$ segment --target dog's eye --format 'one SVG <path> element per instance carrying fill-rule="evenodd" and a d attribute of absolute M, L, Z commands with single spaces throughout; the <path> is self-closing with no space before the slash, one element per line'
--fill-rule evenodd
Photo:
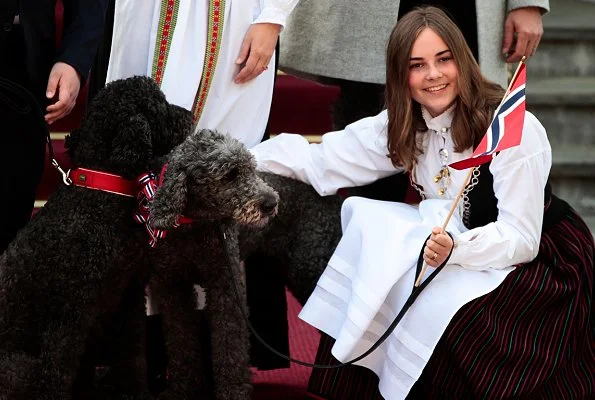
<path fill-rule="evenodd" d="M 239 170 L 236 168 L 232 168 L 224 177 L 225 180 L 229 182 L 230 182 L 236 179 L 239 174 Z"/>

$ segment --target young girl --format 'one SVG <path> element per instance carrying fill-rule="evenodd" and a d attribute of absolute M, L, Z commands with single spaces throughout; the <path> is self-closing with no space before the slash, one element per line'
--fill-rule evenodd
<path fill-rule="evenodd" d="M 452 201 L 465 181 L 466 172 L 447 168 L 450 163 L 469 157 L 485 133 L 505 91 L 483 77 L 459 29 L 441 10 L 428 6 L 408 13 L 395 27 L 388 42 L 386 110 L 376 116 L 360 120 L 343 130 L 324 134 L 322 144 L 310 144 L 299 135 L 281 135 L 252 148 L 260 169 L 289 176 L 309 183 L 322 195 L 334 194 L 339 188 L 363 185 L 394 173 L 407 173 L 423 201 L 417 206 L 349 197 L 342 209 L 343 237 L 300 317 L 324 332 L 317 360 L 334 363 L 327 351 L 343 363 L 360 355 L 378 340 L 404 304 L 415 280 L 415 264 L 422 245 L 424 259 L 431 268 L 449 261 L 419 297 L 384 344 L 359 363 L 363 367 L 314 371 L 310 388 L 320 396 L 333 399 L 474 398 L 587 398 L 595 392 L 589 371 L 595 370 L 590 298 L 593 292 L 593 236 L 569 205 L 551 194 L 547 181 L 551 163 L 551 150 L 544 128 L 531 113 L 526 113 L 521 145 L 501 152 L 489 163 L 477 169 L 447 230 L 454 238 L 439 232 Z"/>

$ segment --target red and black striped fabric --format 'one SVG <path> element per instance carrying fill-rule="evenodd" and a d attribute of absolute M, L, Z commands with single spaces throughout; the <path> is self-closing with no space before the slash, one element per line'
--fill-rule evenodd
<path fill-rule="evenodd" d="M 595 381 L 592 376 L 595 369 L 595 332 L 592 306 L 594 249 L 593 236 L 580 217 L 571 210 L 560 220 L 544 228 L 538 258 L 514 270 L 496 290 L 467 304 L 456 313 L 433 353 L 420 378 L 409 394 L 409 399 L 573 399 L 595 399 Z M 326 399 L 341 400 L 382 399 L 377 389 L 378 379 L 371 371 L 360 367 L 348 367 L 340 370 L 314 370 L 309 383 L 309 392 Z M 328 336 L 323 336 L 316 363 L 334 363 L 329 351 L 334 341 Z"/>
<path fill-rule="evenodd" d="M 308 392 L 313 395 L 318 399 L 325 400 L 379 400 L 383 399 L 379 392 L 378 387 L 379 379 L 372 371 L 366 368 L 357 366 L 350 365 L 339 369 L 313 369 L 308 384 Z M 331 355 L 331 349 L 334 344 L 335 340 L 322 332 L 315 362 L 317 364 L 330 365 L 339 362 Z"/>

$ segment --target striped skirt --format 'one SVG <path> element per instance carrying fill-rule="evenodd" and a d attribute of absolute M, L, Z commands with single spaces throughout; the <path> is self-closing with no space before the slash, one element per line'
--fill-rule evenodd
<path fill-rule="evenodd" d="M 595 352 L 595 329 L 592 306 L 594 251 L 593 236 L 580 217 L 568 208 L 564 216 L 551 225 L 545 223 L 539 253 L 535 260 L 515 269 L 496 290 L 465 305 L 456 313 L 436 347 L 421 376 L 408 395 L 412 399 L 501 399 L 512 398 L 535 399 L 580 399 L 595 398 Z M 323 399 L 342 400 L 368 400 L 383 399 L 378 390 L 378 377 L 372 372 L 362 367 L 351 366 L 336 370 L 313 370 L 308 387 L 310 393 Z M 330 353 L 334 340 L 322 334 L 316 362 L 322 364 L 337 363 Z"/>

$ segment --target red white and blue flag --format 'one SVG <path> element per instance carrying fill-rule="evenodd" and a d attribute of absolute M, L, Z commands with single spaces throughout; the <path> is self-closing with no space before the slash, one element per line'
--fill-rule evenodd
<path fill-rule="evenodd" d="M 522 61 L 514 79 L 510 84 L 508 93 L 497 110 L 486 134 L 470 158 L 466 159 L 450 164 L 449 167 L 459 170 L 477 166 L 490 161 L 497 152 L 519 145 L 521 142 L 526 106 L 525 88 L 526 80 L 526 64 Z"/>

